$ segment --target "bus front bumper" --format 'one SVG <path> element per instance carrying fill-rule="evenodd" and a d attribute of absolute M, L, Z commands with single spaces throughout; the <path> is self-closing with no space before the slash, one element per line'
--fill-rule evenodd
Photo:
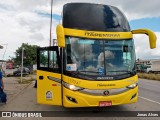
<path fill-rule="evenodd" d="M 107 96 L 100 96 L 85 94 L 78 91 L 73 91 L 68 89 L 64 87 L 63 88 L 63 103 L 64 107 L 96 107 L 101 106 L 101 103 L 110 103 L 108 104 L 104 104 L 104 106 L 110 106 L 115 105 L 128 104 L 137 102 L 138 98 L 138 86 L 133 89 L 130 89 L 127 91 L 119 94 Z"/>

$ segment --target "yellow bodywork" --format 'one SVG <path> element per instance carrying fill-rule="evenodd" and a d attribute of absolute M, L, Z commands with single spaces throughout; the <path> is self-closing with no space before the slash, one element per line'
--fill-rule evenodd
<path fill-rule="evenodd" d="M 132 33 L 130 32 L 108 32 L 94 31 L 80 30 L 74 29 L 64 28 L 64 31 L 65 35 L 69 36 L 80 37 L 88 38 L 101 39 L 114 39 L 112 40 L 117 39 L 128 39 L 132 38 Z"/>
<path fill-rule="evenodd" d="M 49 77 L 53 77 L 59 79 L 61 79 L 61 74 L 54 73 L 40 70 L 37 70 L 37 102 L 41 104 L 56 105 L 62 105 L 62 100 L 61 96 L 62 98 L 61 88 L 61 84 L 47 78 Z M 46 93 L 49 91 L 51 91 L 51 96 L 52 96 L 51 98 L 47 98 Z M 38 76 L 43 76 L 43 79 L 42 80 L 38 78 L 40 77 Z"/>
<path fill-rule="evenodd" d="M 150 47 L 151 49 L 156 48 L 156 40 L 157 38 L 154 32 L 150 30 L 146 29 L 141 29 L 133 30 L 130 32 L 108 32 L 94 31 L 80 30 L 67 28 L 63 28 L 63 26 L 62 25 L 58 25 L 57 28 L 57 36 L 58 46 L 61 47 L 65 47 L 65 35 L 69 36 L 80 37 L 86 38 L 101 39 L 119 40 L 124 39 L 129 39 L 133 38 L 133 34 L 145 34 L 149 36 Z"/>
<path fill-rule="evenodd" d="M 112 101 L 112 105 L 118 105 L 132 103 L 137 102 L 138 98 L 138 85 L 137 87 L 126 92 L 121 94 L 109 96 L 96 96 L 79 93 L 78 91 L 72 91 L 67 89 L 63 87 L 63 105 L 66 107 L 94 107 L 99 106 L 99 102 L 104 101 Z M 66 96 L 68 96 L 76 99 L 77 103 L 74 103 L 68 100 Z M 132 100 L 131 98 L 135 93 L 136 95 Z"/>
<path fill-rule="evenodd" d="M 67 84 L 72 85 L 86 89 L 93 90 L 108 90 L 125 88 L 128 86 L 138 82 L 138 78 L 137 75 L 125 79 L 117 80 L 110 80 L 102 81 L 86 80 L 75 78 L 68 76 L 62 75 L 58 73 L 49 72 L 41 70 L 37 70 L 37 99 L 38 103 L 43 104 L 56 105 L 68 107 L 92 107 L 99 106 L 99 102 L 107 101 L 111 101 L 113 106 L 114 105 L 118 105 L 137 102 L 138 98 L 138 86 L 132 89 L 127 89 L 127 91 L 122 92 L 118 94 L 108 95 L 94 95 L 82 93 L 81 91 L 75 91 L 71 90 L 68 88 L 64 87 L 62 83 L 66 83 Z M 131 39 L 134 37 L 131 35 L 140 33 L 143 34 L 147 34 L 149 37 L 150 43 L 150 47 L 155 49 L 156 45 L 156 38 L 155 34 L 151 31 L 144 29 L 134 30 L 130 32 L 108 32 L 92 31 L 80 30 L 65 28 L 64 29 L 62 25 L 58 25 L 57 28 L 57 34 L 58 46 L 61 47 L 65 47 L 65 36 L 70 36 L 87 38 L 113 40 Z M 70 97 L 75 99 L 76 103 L 73 102 L 66 97 Z M 104 84 L 102 85 L 99 84 Z"/>
<path fill-rule="evenodd" d="M 132 89 L 129 90 L 120 94 L 107 96 L 102 96 L 90 95 L 82 93 L 79 91 L 73 91 L 68 89 L 64 87 L 63 88 L 63 105 L 66 107 L 92 107 L 99 106 L 99 102 L 104 101 L 112 101 L 112 105 L 117 105 L 131 103 L 137 102 L 138 96 L 138 85 L 136 88 Z M 83 80 L 70 77 L 64 76 L 63 75 L 63 80 L 68 83 L 70 84 L 84 88 L 96 90 L 106 90 L 122 88 L 126 87 L 134 83 L 138 82 L 138 78 L 136 74 L 135 76 L 125 79 L 121 80 L 105 81 L 95 81 Z M 68 100 L 66 96 L 68 96 L 76 99 L 77 103 L 74 103 Z M 98 86 L 98 84 L 102 84 L 107 85 L 109 86 Z M 132 100 L 131 98 L 135 93 L 136 95 Z"/>
<path fill-rule="evenodd" d="M 122 104 L 133 103 L 137 101 L 138 97 L 138 85 L 136 88 L 132 89 L 129 90 L 120 94 L 107 96 L 99 96 L 86 94 L 82 93 L 79 91 L 74 91 L 67 89 L 69 88 L 62 87 L 62 84 L 51 80 L 49 80 L 47 76 L 51 76 L 55 78 L 61 79 L 61 75 L 59 74 L 54 73 L 50 72 L 46 72 L 39 70 L 38 69 L 37 74 L 37 98 L 38 103 L 42 104 L 57 105 L 68 107 L 92 107 L 99 106 L 99 102 L 104 101 L 112 101 L 112 105 L 118 105 Z M 62 77 L 64 82 L 68 83 L 68 84 L 77 86 L 88 89 L 99 90 L 106 90 L 122 88 L 126 87 L 134 83 L 138 82 L 138 78 L 136 74 L 135 76 L 125 79 L 121 80 L 105 81 L 95 81 L 83 80 L 63 75 Z M 52 99 L 50 100 L 46 98 L 46 92 L 48 91 L 52 91 Z M 76 99 L 77 103 L 74 103 L 68 100 L 67 97 L 67 96 L 71 97 L 75 99 Z M 38 76 L 42 76 L 43 74 L 44 78 L 43 80 L 40 80 Z M 103 84 L 106 86 L 98 86 L 98 84 Z M 132 100 L 131 98 L 135 93 L 136 95 Z M 53 86 L 53 84 L 57 84 L 57 86 Z M 63 97 L 62 95 L 63 92 Z"/>
<path fill-rule="evenodd" d="M 96 89 L 98 90 L 103 89 L 107 89 L 122 88 L 128 86 L 132 84 L 136 83 L 138 78 L 137 75 L 136 75 L 132 77 L 121 80 L 108 80 L 104 81 L 84 80 L 71 77 L 70 77 L 63 75 L 63 81 L 70 84 L 84 88 L 91 89 Z M 104 84 L 104 86 L 98 86 L 98 84 Z"/>
<path fill-rule="evenodd" d="M 57 36 L 58 42 L 58 46 L 61 47 L 65 47 L 65 38 L 64 29 L 62 25 L 58 25 L 56 29 Z"/>
<path fill-rule="evenodd" d="M 150 30 L 146 29 L 139 29 L 135 30 L 130 31 L 134 34 L 145 34 L 149 36 L 150 47 L 151 49 L 156 48 L 156 42 L 157 38 L 154 32 Z"/>

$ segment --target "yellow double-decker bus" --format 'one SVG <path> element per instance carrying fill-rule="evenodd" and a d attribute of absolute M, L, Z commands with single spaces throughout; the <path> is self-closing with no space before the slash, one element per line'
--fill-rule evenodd
<path fill-rule="evenodd" d="M 86 3 L 69 3 L 64 5 L 63 9 L 62 24 L 57 26 L 57 36 L 58 46 L 54 46 L 48 47 L 38 48 L 37 53 L 37 99 L 38 103 L 42 104 L 57 105 L 67 107 L 92 107 L 101 106 L 99 107 L 108 106 L 126 104 L 137 102 L 138 96 L 138 78 L 136 73 L 135 54 L 135 49 L 134 45 L 133 34 L 145 34 L 149 36 L 150 48 L 156 48 L 156 36 L 152 31 L 145 29 L 131 30 L 128 22 L 126 18 L 121 11 L 117 8 L 112 6 L 106 5 Z"/>

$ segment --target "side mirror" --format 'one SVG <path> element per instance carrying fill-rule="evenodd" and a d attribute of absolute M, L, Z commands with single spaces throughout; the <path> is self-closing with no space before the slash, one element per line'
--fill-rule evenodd
<path fill-rule="evenodd" d="M 65 40 L 64 29 L 62 25 L 58 25 L 56 30 L 57 36 L 58 46 L 61 47 L 65 47 Z"/>
<path fill-rule="evenodd" d="M 156 42 L 157 38 L 154 32 L 150 30 L 146 29 L 138 29 L 136 30 L 132 30 L 132 32 L 131 30 L 132 34 L 145 34 L 149 36 L 150 47 L 151 49 L 156 48 Z"/>

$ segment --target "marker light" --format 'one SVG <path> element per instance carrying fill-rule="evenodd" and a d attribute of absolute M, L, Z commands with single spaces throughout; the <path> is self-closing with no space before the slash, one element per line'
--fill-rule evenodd
<path fill-rule="evenodd" d="M 138 87 L 138 82 L 135 83 L 128 86 L 126 87 L 132 89 L 134 89 L 137 85 Z"/>

